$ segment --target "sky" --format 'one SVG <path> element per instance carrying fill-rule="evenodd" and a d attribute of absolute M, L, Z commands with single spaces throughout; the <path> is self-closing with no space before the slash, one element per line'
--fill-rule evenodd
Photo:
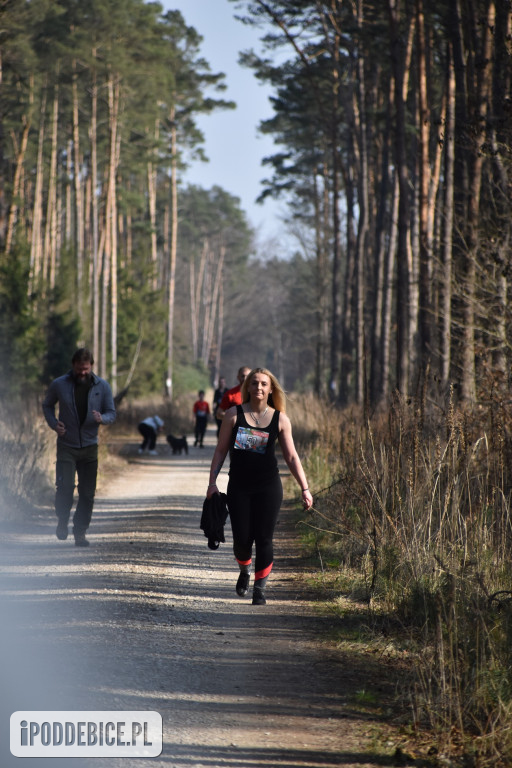
<path fill-rule="evenodd" d="M 259 41 L 262 31 L 244 24 L 235 18 L 236 11 L 235 4 L 226 0 L 160 0 L 165 11 L 173 9 L 181 12 L 187 24 L 194 27 L 204 39 L 199 52 L 208 62 L 213 73 L 224 72 L 227 90 L 217 96 L 237 103 L 237 110 L 220 110 L 205 116 L 199 116 L 196 121 L 205 136 L 204 149 L 210 163 L 196 162 L 186 173 L 183 180 L 209 189 L 216 184 L 238 198 L 251 226 L 255 229 L 259 244 L 285 237 L 285 229 L 280 219 L 286 210 L 283 201 L 268 200 L 262 205 L 255 202 L 262 190 L 261 182 L 269 173 L 270 169 L 261 166 L 264 157 L 275 153 L 278 149 L 270 137 L 257 134 L 260 121 L 273 115 L 269 100 L 272 90 L 257 81 L 251 70 L 241 67 L 238 63 L 239 51 L 253 48 L 257 52 L 263 52 Z"/>

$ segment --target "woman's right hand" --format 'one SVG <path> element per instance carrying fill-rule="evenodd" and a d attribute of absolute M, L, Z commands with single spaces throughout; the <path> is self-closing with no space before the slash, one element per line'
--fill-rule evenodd
<path fill-rule="evenodd" d="M 215 493 L 218 493 L 218 489 L 216 484 L 210 484 L 208 487 L 207 491 L 206 496 L 208 499 L 212 497 Z"/>

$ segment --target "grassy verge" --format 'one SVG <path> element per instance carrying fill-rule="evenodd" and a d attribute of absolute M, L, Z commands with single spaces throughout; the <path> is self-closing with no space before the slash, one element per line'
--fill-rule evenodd
<path fill-rule="evenodd" d="M 292 417 L 296 439 L 302 443 L 309 483 L 314 492 L 315 510 L 302 522 L 304 548 L 317 562 L 317 584 L 325 592 L 324 607 L 342 619 L 337 641 L 342 649 L 351 642 L 350 631 L 360 632 L 363 625 L 377 650 L 381 643 L 407 671 L 397 692 L 409 720 L 400 727 L 411 749 L 419 749 L 438 765 L 507 766 L 512 764 L 510 722 L 512 706 L 512 528 L 510 501 L 512 449 L 508 416 L 499 399 L 491 398 L 486 406 L 471 411 L 455 407 L 450 396 L 430 410 L 423 402 L 404 402 L 397 398 L 388 411 L 366 419 L 356 410 L 338 412 L 305 402 Z M 300 412 L 309 413 L 304 428 L 300 423 Z M 311 424 L 314 412 L 321 414 L 317 425 Z"/>
<path fill-rule="evenodd" d="M 0 521 L 13 521 L 24 517 L 31 513 L 35 507 L 51 502 L 53 488 L 50 479 L 52 473 L 54 458 L 51 443 L 52 435 L 42 418 L 40 404 L 36 397 L 27 397 L 21 401 L 11 400 L 8 408 L 4 408 L 0 416 Z"/>

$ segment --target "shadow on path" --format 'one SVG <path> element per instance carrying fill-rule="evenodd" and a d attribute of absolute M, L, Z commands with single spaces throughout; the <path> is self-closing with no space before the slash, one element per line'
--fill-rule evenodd
<path fill-rule="evenodd" d="M 368 746 L 371 733 L 384 718 L 380 706 L 366 713 L 356 706 L 356 692 L 379 686 L 379 661 L 355 656 L 349 662 L 318 642 L 318 634 L 331 620 L 317 617 L 302 597 L 292 570 L 295 552 L 278 550 L 290 539 L 286 519 L 276 543 L 276 567 L 268 590 L 269 604 L 257 608 L 234 594 L 236 578 L 230 536 L 217 552 L 210 552 L 198 524 L 214 442 L 210 434 L 206 450 L 183 456 L 163 454 L 150 461 L 127 452 L 128 468 L 96 502 L 88 550 L 74 548 L 72 538 L 60 543 L 54 536 L 55 524 L 51 514 L 31 528 L 7 531 L 0 546 L 2 639 L 1 758 L 1 767 L 37 765 L 39 759 L 15 759 L 8 753 L 8 719 L 15 710 L 153 710 L 162 713 L 164 724 L 164 749 L 159 759 L 101 758 L 57 761 L 60 768 L 70 765 L 194 768 L 272 766 L 276 768 L 368 767 L 394 765 L 388 755 L 373 755 Z M 382 696 L 390 694 L 382 682 Z"/>

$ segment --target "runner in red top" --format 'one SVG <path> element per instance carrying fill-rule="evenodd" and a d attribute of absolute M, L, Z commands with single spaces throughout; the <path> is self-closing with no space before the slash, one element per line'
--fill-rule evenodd
<path fill-rule="evenodd" d="M 195 441 L 194 446 L 200 445 L 199 447 L 203 448 L 203 442 L 210 410 L 208 402 L 205 399 L 205 394 L 203 390 L 200 390 L 198 394 L 199 399 L 194 403 L 193 410 L 195 417 Z"/>

